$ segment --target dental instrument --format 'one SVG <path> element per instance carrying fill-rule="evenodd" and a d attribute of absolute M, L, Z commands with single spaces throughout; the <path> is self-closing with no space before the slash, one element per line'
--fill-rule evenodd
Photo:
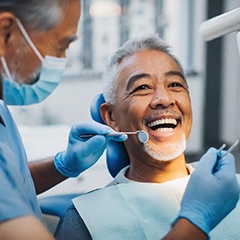
<path fill-rule="evenodd" d="M 218 160 L 222 159 L 222 158 L 233 150 L 233 148 L 237 146 L 239 142 L 239 141 L 237 138 L 236 141 L 230 146 L 228 150 L 226 150 L 226 152 L 222 154 L 222 152 L 226 146 L 225 142 L 218 150 L 217 158 L 218 156 L 218 158 L 213 169 L 213 172 L 216 172 L 217 171 L 218 161 Z"/>
<path fill-rule="evenodd" d="M 224 144 L 218 149 L 219 151 L 218 155 L 221 159 L 222 158 L 227 154 L 229 153 L 238 145 L 239 141 L 237 138 L 236 140 L 229 148 L 224 154 L 221 154 L 221 152 L 226 146 L 226 144 Z"/>
<path fill-rule="evenodd" d="M 149 137 L 147 132 L 143 130 L 138 130 L 134 132 L 118 132 L 110 133 L 104 136 L 118 136 L 124 134 L 128 135 L 132 135 L 137 134 L 138 140 L 142 143 L 146 143 L 148 141 Z M 94 134 L 83 134 L 79 136 L 82 138 L 88 138 L 94 136 Z"/>

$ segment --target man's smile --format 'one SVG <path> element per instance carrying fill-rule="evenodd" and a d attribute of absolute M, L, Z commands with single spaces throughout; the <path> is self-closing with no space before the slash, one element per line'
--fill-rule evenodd
<path fill-rule="evenodd" d="M 177 126 L 181 124 L 182 124 L 183 118 L 183 116 L 179 114 L 174 111 L 168 110 L 163 110 L 147 118 L 145 118 L 143 122 L 145 126 L 146 126 L 152 130 L 152 131 L 160 133 L 172 133 Z"/>
<path fill-rule="evenodd" d="M 165 133 L 168 132 L 172 132 L 175 127 L 177 126 L 178 122 L 176 119 L 172 118 L 162 118 L 164 119 L 155 120 L 149 123 L 148 126 L 149 127 L 153 130 L 156 131 Z"/>

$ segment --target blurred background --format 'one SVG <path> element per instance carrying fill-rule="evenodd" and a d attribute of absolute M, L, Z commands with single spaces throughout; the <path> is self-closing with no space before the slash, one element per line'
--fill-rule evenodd
<path fill-rule="evenodd" d="M 188 162 L 195 161 L 211 146 L 218 147 L 224 143 L 230 146 L 240 135 L 240 129 L 239 124 L 240 112 L 237 106 L 240 102 L 240 75 L 240 67 L 239 56 L 236 39 L 236 33 L 232 33 L 207 43 L 203 41 L 199 33 L 199 26 L 204 20 L 234 9 L 240 6 L 240 0 L 127 0 L 82 0 L 82 16 L 79 23 L 78 40 L 72 44 L 68 52 L 69 63 L 62 82 L 49 98 L 40 104 L 27 107 L 10 107 L 19 127 L 30 160 L 35 160 L 53 155 L 58 151 L 65 149 L 67 142 L 68 133 L 72 124 L 79 121 L 90 121 L 89 105 L 94 96 L 101 92 L 101 75 L 106 57 L 114 51 L 124 42 L 130 38 L 156 32 L 172 46 L 174 54 L 179 58 L 183 65 L 189 85 L 193 109 L 193 126 L 186 153 Z M 103 186 L 113 178 L 108 174 L 105 164 L 105 154 L 93 168 L 88 170 L 76 179 L 70 179 L 40 196 L 67 192 L 86 191 Z M 240 160 L 239 147 L 234 152 L 237 159 L 237 167 Z"/>

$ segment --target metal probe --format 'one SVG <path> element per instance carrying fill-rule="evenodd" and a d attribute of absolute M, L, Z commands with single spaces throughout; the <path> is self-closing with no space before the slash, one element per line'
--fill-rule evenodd
<path fill-rule="evenodd" d="M 137 134 L 138 140 L 142 143 L 146 143 L 148 141 L 149 137 L 147 132 L 143 130 L 138 130 L 134 132 L 118 132 L 110 133 L 104 136 L 118 136 L 124 134 L 130 135 Z M 96 135 L 94 134 L 83 134 L 79 136 L 82 138 L 88 138 Z"/>

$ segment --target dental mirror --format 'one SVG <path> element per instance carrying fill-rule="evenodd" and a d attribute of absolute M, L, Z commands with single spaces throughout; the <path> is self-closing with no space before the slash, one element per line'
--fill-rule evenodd
<path fill-rule="evenodd" d="M 107 134 L 106 136 L 117 136 L 123 134 L 131 135 L 136 134 L 137 134 L 138 140 L 142 143 L 146 143 L 148 141 L 149 137 L 148 133 L 146 131 L 142 130 L 138 130 L 134 132 L 116 132 Z M 88 138 L 94 136 L 94 134 L 84 134 L 79 136 L 82 138 Z"/>
<path fill-rule="evenodd" d="M 149 137 L 147 132 L 143 130 L 138 130 L 135 132 L 121 132 L 128 135 L 135 134 L 137 134 L 138 140 L 142 143 L 146 143 L 148 141 Z"/>

